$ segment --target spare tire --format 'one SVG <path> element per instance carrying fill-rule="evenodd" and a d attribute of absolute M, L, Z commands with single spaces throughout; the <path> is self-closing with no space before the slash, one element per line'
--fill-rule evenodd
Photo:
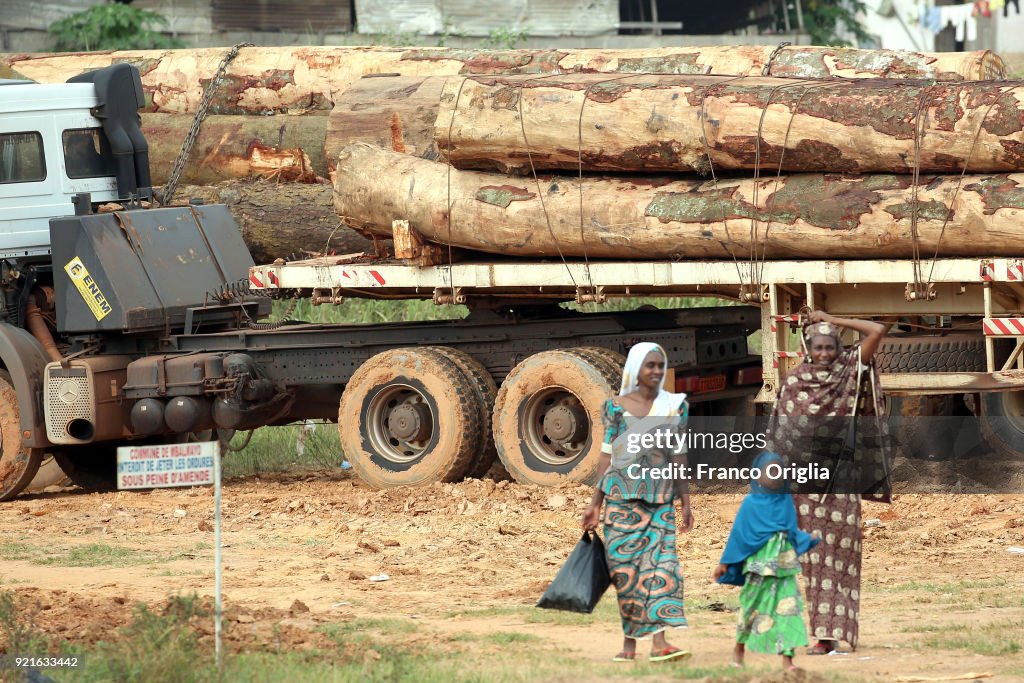
<path fill-rule="evenodd" d="M 887 337 L 882 340 L 875 356 L 876 367 L 882 373 L 941 372 L 983 372 L 987 369 L 984 337 L 977 334 L 958 333 L 942 336 L 928 335 Z"/>

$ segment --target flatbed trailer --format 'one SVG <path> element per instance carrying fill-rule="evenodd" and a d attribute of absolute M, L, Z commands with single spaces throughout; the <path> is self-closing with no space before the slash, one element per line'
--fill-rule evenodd
<path fill-rule="evenodd" d="M 316 304 L 342 303 L 346 297 L 386 299 L 431 299 L 439 304 L 466 303 L 470 308 L 533 305 L 546 301 L 604 302 L 617 297 L 717 297 L 759 307 L 761 385 L 754 400 L 763 404 L 775 400 L 780 378 L 803 358 L 796 328 L 801 308 L 820 308 L 834 315 L 883 319 L 895 324 L 878 354 L 882 386 L 890 396 L 957 395 L 980 419 L 987 439 L 996 451 L 1017 455 L 1024 449 L 1024 260 L 1005 258 L 890 260 L 585 262 L 496 260 L 422 266 L 399 260 L 369 260 L 360 256 L 342 256 L 257 266 L 250 270 L 250 287 L 256 291 L 295 290 L 309 295 Z"/>

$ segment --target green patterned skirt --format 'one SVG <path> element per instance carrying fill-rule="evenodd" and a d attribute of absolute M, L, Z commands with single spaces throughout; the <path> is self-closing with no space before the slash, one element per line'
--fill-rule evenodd
<path fill-rule="evenodd" d="M 789 542 L 786 532 L 778 532 L 759 550 L 744 562 L 745 581 L 739 597 L 741 611 L 737 628 L 737 642 L 758 653 L 793 655 L 794 648 L 808 645 L 806 630 L 802 617 L 803 605 L 797 580 L 800 569 L 796 553 Z"/>
<path fill-rule="evenodd" d="M 676 530 L 673 502 L 651 503 L 640 500 L 622 500 L 606 499 L 605 545 L 611 580 L 617 591 L 624 636 L 641 639 L 669 628 L 679 628 L 688 625 L 684 612 L 683 585 L 675 544 Z"/>

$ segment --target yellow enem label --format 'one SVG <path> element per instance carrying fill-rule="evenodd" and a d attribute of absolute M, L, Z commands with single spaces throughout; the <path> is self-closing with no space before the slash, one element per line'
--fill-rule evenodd
<path fill-rule="evenodd" d="M 112 311 L 111 307 L 95 281 L 90 275 L 79 257 L 75 257 L 65 265 L 65 270 L 78 290 L 97 321 L 101 320 Z"/>

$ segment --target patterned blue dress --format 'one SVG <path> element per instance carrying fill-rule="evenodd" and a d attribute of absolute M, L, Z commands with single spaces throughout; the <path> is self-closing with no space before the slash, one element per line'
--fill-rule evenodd
<path fill-rule="evenodd" d="M 616 588 L 624 634 L 631 638 L 643 639 L 669 628 L 680 628 L 688 626 L 684 611 L 683 586 L 675 544 L 674 480 L 629 475 L 625 467 L 616 467 L 614 459 L 599 484 L 605 495 L 605 544 L 612 583 Z M 605 439 L 602 449 L 612 454 L 615 440 L 628 430 L 627 419 L 633 419 L 624 409 L 609 400 L 604 407 Z M 670 464 L 683 453 L 665 448 L 652 448 L 637 454 L 635 461 L 643 467 L 658 468 Z M 683 434 L 688 414 L 687 403 L 681 397 L 673 420 L 677 433 Z"/>

